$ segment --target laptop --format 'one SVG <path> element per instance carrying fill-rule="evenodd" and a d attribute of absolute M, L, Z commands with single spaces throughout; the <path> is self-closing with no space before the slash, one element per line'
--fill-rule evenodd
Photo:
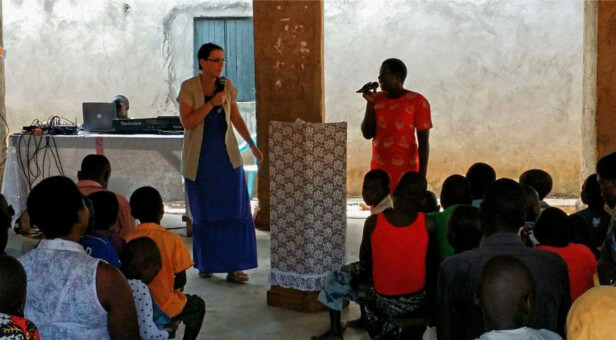
<path fill-rule="evenodd" d="M 83 129 L 90 132 L 109 132 L 113 130 L 113 119 L 117 118 L 116 106 L 115 103 L 82 103 L 83 111 Z"/>

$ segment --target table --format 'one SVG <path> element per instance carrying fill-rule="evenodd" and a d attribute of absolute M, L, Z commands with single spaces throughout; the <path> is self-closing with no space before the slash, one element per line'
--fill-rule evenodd
<path fill-rule="evenodd" d="M 185 201 L 183 181 L 181 170 L 181 158 L 183 135 L 119 135 L 107 134 L 51 135 L 11 134 L 9 138 L 2 191 L 8 202 L 16 211 L 15 220 L 26 208 L 26 201 L 30 188 L 44 178 L 62 174 L 76 181 L 82 159 L 89 154 L 104 154 L 110 161 L 112 170 L 108 189 L 129 198 L 133 191 L 142 186 L 152 186 L 160 192 L 164 201 Z"/>

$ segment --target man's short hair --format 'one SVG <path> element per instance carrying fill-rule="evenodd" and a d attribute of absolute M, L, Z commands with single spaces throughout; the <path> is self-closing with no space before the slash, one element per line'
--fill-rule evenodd
<path fill-rule="evenodd" d="M 408 172 L 403 175 L 394 191 L 394 195 L 401 197 L 415 198 L 417 201 L 419 203 L 427 189 L 427 182 L 426 178 L 422 175 L 416 172 Z"/>
<path fill-rule="evenodd" d="M 0 305 L 3 309 L 2 313 L 14 313 L 26 300 L 26 291 L 27 280 L 26 273 L 21 263 L 14 258 L 7 255 L 0 255 Z"/>
<path fill-rule="evenodd" d="M 107 191 L 98 191 L 87 196 L 91 200 L 95 212 L 93 222 L 93 228 L 99 230 L 109 230 L 115 223 L 118 217 L 119 207 L 117 198 L 114 193 Z"/>
<path fill-rule="evenodd" d="M 85 157 L 82 161 L 81 165 L 80 174 L 85 178 L 98 178 L 110 169 L 110 163 L 108 159 L 103 155 L 90 154 Z"/>
<path fill-rule="evenodd" d="M 49 239 L 61 237 L 68 235 L 71 231 L 75 223 L 79 222 L 79 211 L 85 208 L 83 196 L 73 181 L 66 177 L 60 176 L 55 176 L 46 178 L 36 185 L 31 191 L 27 199 L 27 209 L 31 220 L 31 224 L 37 226 L 45 236 Z"/>
<path fill-rule="evenodd" d="M 131 213 L 134 218 L 138 219 L 142 222 L 153 222 L 158 220 L 163 206 L 162 198 L 159 193 L 155 188 L 147 186 L 139 188 L 131 195 L 130 199 Z"/>
<path fill-rule="evenodd" d="M 485 163 L 478 162 L 472 165 L 468 170 L 466 174 L 466 178 L 469 182 L 471 189 L 473 199 L 481 199 L 483 196 L 487 188 L 487 186 L 496 180 L 496 174 L 494 169 L 489 165 Z"/>
<path fill-rule="evenodd" d="M 404 82 L 407 76 L 407 68 L 403 61 L 399 59 L 395 58 L 391 58 L 384 61 L 383 61 L 382 65 L 387 67 L 392 74 L 397 75 L 400 77 L 402 82 Z"/>
<path fill-rule="evenodd" d="M 540 200 L 544 200 L 545 197 L 551 192 L 553 184 L 552 178 L 549 173 L 543 170 L 539 169 L 532 169 L 526 171 L 520 176 L 519 181 L 520 184 L 528 185 L 532 187 L 536 190 L 539 195 Z"/>
<path fill-rule="evenodd" d="M 472 196 L 470 186 L 468 180 L 463 176 L 456 174 L 448 177 L 443 183 L 441 191 L 441 204 L 443 207 L 447 207 L 458 204 L 472 204 Z"/>
<path fill-rule="evenodd" d="M 573 223 L 566 213 L 560 209 L 553 207 L 549 207 L 542 211 L 534 226 L 534 235 L 541 244 L 544 245 L 556 247 L 565 247 L 572 241 L 574 234 L 575 227 Z"/>
<path fill-rule="evenodd" d="M 484 234 L 490 235 L 498 230 L 513 232 L 517 232 L 519 227 L 524 226 L 524 218 L 526 207 L 526 200 L 524 191 L 519 183 L 507 178 L 503 178 L 497 180 L 488 186 L 482 202 L 480 206 L 480 219 L 482 222 L 482 227 Z"/>
<path fill-rule="evenodd" d="M 385 171 L 377 169 L 368 172 L 364 177 L 364 183 L 371 180 L 379 180 L 384 191 L 389 192 L 390 188 L 390 180 L 389 175 Z"/>
<path fill-rule="evenodd" d="M 600 207 L 602 208 L 605 203 L 604 199 L 601 193 L 601 189 L 597 179 L 597 174 L 593 174 L 588 176 L 584 182 L 583 190 L 581 194 L 582 194 L 582 200 L 587 204 L 592 207 Z"/>
<path fill-rule="evenodd" d="M 603 157 L 598 161 L 596 169 L 597 174 L 603 179 L 608 180 L 616 180 L 616 151 Z"/>

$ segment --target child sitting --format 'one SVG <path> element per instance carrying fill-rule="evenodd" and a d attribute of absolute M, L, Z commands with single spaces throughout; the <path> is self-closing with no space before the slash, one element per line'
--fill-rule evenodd
<path fill-rule="evenodd" d="M 469 182 L 471 189 L 473 200 L 472 205 L 479 208 L 481 202 L 484 194 L 489 184 L 490 184 L 496 180 L 496 174 L 494 169 L 488 164 L 479 162 L 474 164 L 468 169 L 465 177 Z"/>
<path fill-rule="evenodd" d="M 441 205 L 444 211 L 432 213 L 428 214 L 434 218 L 435 228 L 435 241 L 438 248 L 440 262 L 454 254 L 454 250 L 447 240 L 447 225 L 450 217 L 457 205 L 462 204 L 470 205 L 472 202 L 472 197 L 469 182 L 464 176 L 458 175 L 450 175 L 443 183 L 441 191 L 440 200 Z"/>
<path fill-rule="evenodd" d="M 587 246 L 571 242 L 574 231 L 574 225 L 568 217 L 566 213 L 558 208 L 550 207 L 542 212 L 534 228 L 534 234 L 540 244 L 537 248 L 549 251 L 554 252 L 561 256 L 568 266 L 571 300 L 572 302 L 594 285 L 593 277 L 596 272 L 597 262 L 593 254 Z"/>
<path fill-rule="evenodd" d="M 454 254 L 459 254 L 465 251 L 476 248 L 478 247 L 483 234 L 480 227 L 479 218 L 479 209 L 471 205 L 458 205 L 450 216 L 447 228 L 447 239 L 449 243 L 454 249 Z"/>
<path fill-rule="evenodd" d="M 518 182 L 522 185 L 528 185 L 535 189 L 539 195 L 540 203 L 540 210 L 542 211 L 550 206 L 543 199 L 551 192 L 553 184 L 552 177 L 546 171 L 539 169 L 533 169 L 525 171 L 520 177 Z"/>
<path fill-rule="evenodd" d="M 389 187 L 390 183 L 389 176 L 384 170 L 372 170 L 365 175 L 362 190 L 362 197 L 365 203 L 369 206 L 374 207 L 372 213 L 373 214 L 378 214 L 389 208 L 393 208 L 393 203 L 389 193 Z M 383 188 L 387 188 L 387 191 L 383 192 Z"/>
<path fill-rule="evenodd" d="M 425 193 L 423 198 L 420 204 L 419 211 L 427 214 L 430 213 L 434 213 L 439 211 L 440 210 L 440 206 L 438 202 L 438 199 L 435 193 L 431 191 L 427 190 Z"/>
<path fill-rule="evenodd" d="M 147 285 L 151 283 L 160 271 L 162 264 L 160 251 L 152 239 L 145 237 L 141 237 L 133 240 L 125 245 L 120 255 L 122 263 L 121 270 L 127 279 L 133 294 L 137 311 L 140 335 L 141 339 L 169 339 L 169 333 L 165 330 L 159 330 L 154 321 L 154 315 L 153 302 Z"/>
<path fill-rule="evenodd" d="M 185 325 L 184 339 L 196 339 L 200 331 L 205 313 L 205 302 L 197 295 L 184 294 L 182 290 L 186 283 L 186 270 L 193 266 L 193 262 L 189 251 L 179 235 L 170 232 L 160 225 L 164 212 L 163 201 L 158 191 L 151 187 L 141 187 L 132 194 L 130 201 L 132 215 L 141 222 L 133 234 L 126 237 L 127 242 L 142 237 L 149 237 L 155 242 L 161 252 L 162 264 L 160 272 L 149 285 L 150 291 L 154 299 L 161 309 L 174 320 L 181 320 Z"/>
<path fill-rule="evenodd" d="M 6 255 L 0 255 L 0 339 L 33 340 L 39 340 L 40 338 L 37 328 L 33 323 L 24 317 L 24 309 L 26 301 L 26 272 L 18 260 Z"/>
<path fill-rule="evenodd" d="M 104 260 L 115 267 L 120 269 L 120 262 L 117 253 L 110 240 L 111 232 L 110 230 L 115 223 L 118 215 L 118 205 L 116 195 L 107 191 L 101 191 L 90 194 L 88 198 L 92 205 L 93 210 L 90 215 L 91 222 L 87 232 L 83 237 L 80 242 L 86 251 L 90 256 Z"/>
<path fill-rule="evenodd" d="M 596 174 L 592 174 L 586 179 L 582 187 L 581 196 L 581 201 L 589 207 L 576 213 L 576 215 L 581 216 L 585 221 L 592 240 L 592 247 L 596 249 L 601 247 L 606 237 L 611 216 L 604 210 L 605 202 L 603 197 L 601 194 L 601 189 L 598 183 Z"/>

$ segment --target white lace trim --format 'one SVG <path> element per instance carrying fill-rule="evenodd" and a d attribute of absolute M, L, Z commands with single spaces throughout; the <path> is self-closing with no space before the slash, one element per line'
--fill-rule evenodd
<path fill-rule="evenodd" d="M 275 285 L 287 288 L 291 288 L 306 291 L 316 291 L 321 290 L 325 279 L 328 273 L 318 274 L 302 274 L 291 272 L 283 272 L 278 270 L 272 269 L 270 274 L 269 283 L 271 285 Z"/>

